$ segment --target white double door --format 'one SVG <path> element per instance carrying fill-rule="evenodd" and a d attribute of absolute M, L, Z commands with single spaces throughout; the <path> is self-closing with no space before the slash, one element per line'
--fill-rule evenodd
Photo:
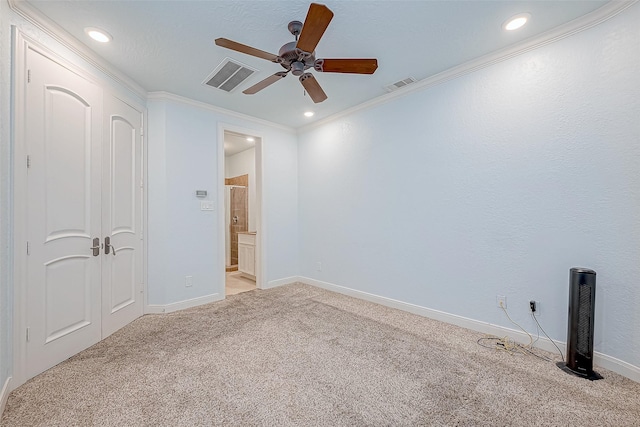
<path fill-rule="evenodd" d="M 93 83 L 36 50 L 27 49 L 28 80 L 25 96 L 25 141 L 28 154 L 27 185 L 27 235 L 28 241 L 26 299 L 27 338 L 26 351 L 27 376 L 32 377 L 101 340 L 141 315 L 143 308 L 142 279 L 142 196 L 141 113 Z"/>

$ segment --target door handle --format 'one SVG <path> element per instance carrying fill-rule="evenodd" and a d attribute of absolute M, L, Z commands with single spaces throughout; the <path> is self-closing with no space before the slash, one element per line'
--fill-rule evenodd
<path fill-rule="evenodd" d="M 94 257 L 99 255 L 100 249 L 100 243 L 99 238 L 94 238 L 92 244 L 93 242 L 93 246 L 90 249 L 93 251 L 92 254 Z"/>
<path fill-rule="evenodd" d="M 114 251 L 112 252 L 114 256 L 116 255 L 116 251 L 115 247 L 110 244 L 110 236 L 106 236 L 108 237 L 105 237 L 105 254 L 107 254 L 107 256 L 110 252 L 110 250 Z"/>

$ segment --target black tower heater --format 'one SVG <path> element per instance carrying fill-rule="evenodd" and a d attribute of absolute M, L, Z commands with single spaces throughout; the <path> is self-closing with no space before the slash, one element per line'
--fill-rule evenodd
<path fill-rule="evenodd" d="M 568 312 L 568 329 L 566 359 L 566 363 L 559 362 L 558 366 L 565 371 L 591 380 L 602 379 L 600 375 L 593 370 L 594 313 L 595 309 L 596 271 L 583 268 L 570 268 L 570 275 L 569 303 Z"/>

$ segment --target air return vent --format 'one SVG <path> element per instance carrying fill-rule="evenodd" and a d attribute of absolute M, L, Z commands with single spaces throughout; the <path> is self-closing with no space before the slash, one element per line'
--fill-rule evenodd
<path fill-rule="evenodd" d="M 391 92 L 398 89 L 408 85 L 416 82 L 416 79 L 412 77 L 408 77 L 404 79 L 385 87 L 385 89 L 389 92 Z"/>
<path fill-rule="evenodd" d="M 232 92 L 237 86 L 257 71 L 259 71 L 246 65 L 230 59 L 231 58 L 225 58 L 203 82 L 203 84 L 228 92 Z"/>

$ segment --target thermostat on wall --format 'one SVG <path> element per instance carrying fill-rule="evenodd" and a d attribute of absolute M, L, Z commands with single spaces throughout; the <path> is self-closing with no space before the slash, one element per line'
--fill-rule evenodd
<path fill-rule="evenodd" d="M 203 198 L 207 196 L 207 191 L 205 190 L 196 190 L 196 197 Z"/>

